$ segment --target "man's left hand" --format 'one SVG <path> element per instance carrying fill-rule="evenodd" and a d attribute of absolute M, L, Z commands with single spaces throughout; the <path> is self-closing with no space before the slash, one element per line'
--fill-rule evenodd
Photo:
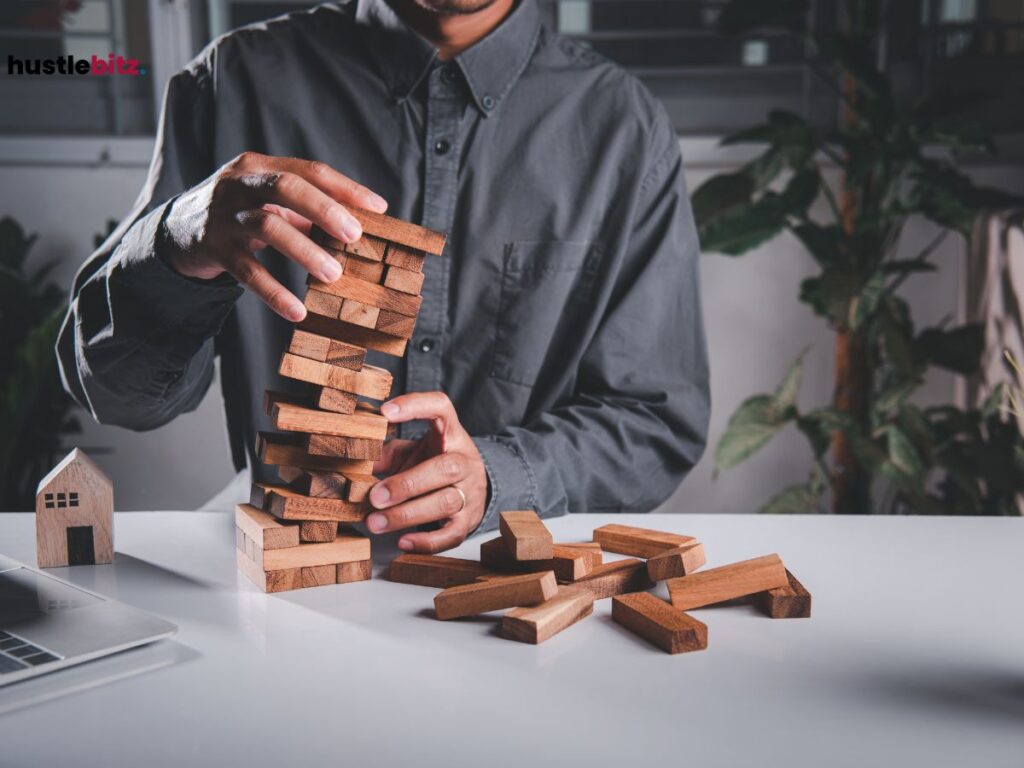
<path fill-rule="evenodd" d="M 367 528 L 374 533 L 401 530 L 429 522 L 444 521 L 437 531 L 411 533 L 401 537 L 397 546 L 404 551 L 434 553 L 456 547 L 480 524 L 488 501 L 488 479 L 482 459 L 472 439 L 463 427 L 448 396 L 441 392 L 404 394 L 383 404 L 380 411 L 392 424 L 424 419 L 430 422 L 430 430 L 418 440 L 392 440 L 385 444 L 382 458 L 375 464 L 374 472 L 390 475 L 372 488 L 369 498 L 375 510 L 366 519 Z"/>

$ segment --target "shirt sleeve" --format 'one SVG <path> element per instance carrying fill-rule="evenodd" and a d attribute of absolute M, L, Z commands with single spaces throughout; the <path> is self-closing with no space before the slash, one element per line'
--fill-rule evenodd
<path fill-rule="evenodd" d="M 678 141 L 669 126 L 663 150 L 645 174 L 632 219 L 624 268 L 608 311 L 581 362 L 578 390 L 566 403 L 521 426 L 508 427 L 493 435 L 475 439 L 490 481 L 490 499 L 478 532 L 497 528 L 498 511 L 533 508 L 544 518 L 575 512 L 648 512 L 670 496 L 702 455 L 706 443 L 710 404 L 708 362 L 699 290 L 699 245 L 684 178 Z"/>
<path fill-rule="evenodd" d="M 171 78 L 168 86 L 147 181 L 130 215 L 80 269 L 73 284 L 68 311 L 56 345 L 63 383 L 68 392 L 100 422 L 142 430 L 156 428 L 198 405 L 213 378 L 213 340 L 242 290 L 233 280 L 194 280 L 180 275 L 160 257 L 165 217 L 177 196 L 213 173 L 213 80 L 210 67 L 211 55 Z"/>

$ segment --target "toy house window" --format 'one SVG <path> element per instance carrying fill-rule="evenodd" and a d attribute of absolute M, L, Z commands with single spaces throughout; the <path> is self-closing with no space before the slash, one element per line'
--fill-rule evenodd
<path fill-rule="evenodd" d="M 68 492 L 68 507 L 79 507 L 79 498 L 77 492 Z"/>
<path fill-rule="evenodd" d="M 46 493 L 44 496 L 44 508 L 51 509 L 55 508 L 54 495 L 53 493 Z"/>

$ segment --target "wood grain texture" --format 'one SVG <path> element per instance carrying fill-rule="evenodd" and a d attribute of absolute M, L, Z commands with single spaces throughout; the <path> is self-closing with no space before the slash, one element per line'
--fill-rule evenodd
<path fill-rule="evenodd" d="M 384 310 L 388 310 L 412 317 L 416 315 L 421 305 L 422 298 L 344 275 L 336 281 L 328 284 L 310 277 L 309 282 L 310 289 L 332 294 L 340 297 Z"/>
<path fill-rule="evenodd" d="M 434 555 L 404 554 L 397 557 L 390 563 L 387 574 L 389 580 L 399 583 L 445 589 L 449 587 L 475 583 L 479 578 L 498 575 L 474 560 Z"/>
<path fill-rule="evenodd" d="M 372 561 L 369 559 L 358 561 L 341 563 L 336 566 L 336 583 L 341 584 L 370 580 L 372 576 Z"/>
<path fill-rule="evenodd" d="M 397 266 L 391 265 L 386 267 L 383 286 L 399 291 L 413 295 L 421 295 L 425 275 L 420 271 L 405 269 Z"/>
<path fill-rule="evenodd" d="M 319 409 L 344 414 L 350 414 L 355 412 L 357 400 L 357 396 L 351 393 L 346 392 L 328 387 L 320 387 L 312 404 Z"/>
<path fill-rule="evenodd" d="M 289 465 L 317 471 L 336 472 L 352 472 L 360 475 L 372 472 L 373 460 L 346 459 L 341 457 L 310 455 L 305 448 L 306 437 L 296 433 L 278 434 L 260 431 L 257 436 L 256 453 L 262 463 L 269 465 Z"/>
<path fill-rule="evenodd" d="M 314 316 L 334 319 L 338 318 L 344 299 L 339 296 L 311 289 L 307 291 L 303 303 L 308 313 L 312 313 Z M 309 316 L 307 313 L 307 320 Z"/>
<path fill-rule="evenodd" d="M 340 473 L 315 472 L 300 468 L 281 465 L 278 469 L 278 476 L 295 492 L 305 496 L 321 498 L 332 498 L 352 500 L 348 497 L 348 479 Z"/>
<path fill-rule="evenodd" d="M 492 578 L 472 584 L 451 587 L 436 595 L 434 599 L 436 617 L 441 620 L 448 620 L 512 607 L 536 605 L 552 598 L 557 592 L 558 588 L 554 573 L 548 572 Z"/>
<path fill-rule="evenodd" d="M 675 654 L 707 649 L 707 625 L 673 607 L 663 600 L 648 592 L 640 592 L 613 597 L 612 603 L 612 618 L 619 624 L 670 654 Z"/>
<path fill-rule="evenodd" d="M 592 567 L 600 566 L 603 562 L 603 551 L 599 543 L 591 541 L 592 542 L 558 542 L 555 546 L 572 549 L 576 551 L 581 551 L 587 553 L 590 558 Z"/>
<path fill-rule="evenodd" d="M 392 384 L 392 376 L 387 370 L 366 364 L 361 370 L 355 371 L 286 353 L 282 357 L 279 373 L 284 376 L 318 385 L 337 389 L 378 400 L 387 400 Z"/>
<path fill-rule="evenodd" d="M 788 585 L 785 568 L 777 553 L 690 574 L 679 578 L 671 579 L 666 582 L 673 605 L 680 610 L 687 610 L 741 597 L 767 590 Z"/>
<path fill-rule="evenodd" d="M 304 567 L 300 569 L 300 576 L 303 588 L 307 588 L 335 584 L 336 582 L 337 565 L 333 564 L 327 564 L 325 565 Z"/>
<path fill-rule="evenodd" d="M 300 544 L 296 547 L 257 552 L 257 564 L 262 560 L 262 568 L 267 571 L 306 567 L 311 567 L 370 559 L 370 542 L 368 538 L 355 534 L 339 534 L 333 542 Z"/>
<path fill-rule="evenodd" d="M 37 562 L 40 569 L 78 564 L 112 564 L 114 557 L 113 530 L 113 486 L 106 474 L 80 449 L 74 448 L 39 482 L 35 499 Z M 85 538 L 87 552 L 69 551 L 69 529 L 88 529 Z M 75 559 L 80 555 L 84 558 L 80 562 Z"/>
<path fill-rule="evenodd" d="M 300 521 L 297 527 L 300 529 L 300 541 L 305 543 L 314 542 L 331 542 L 336 539 L 338 532 L 338 523 L 333 521 Z"/>
<path fill-rule="evenodd" d="M 377 478 L 370 474 L 346 473 L 344 476 L 348 483 L 348 488 L 346 497 L 348 501 L 355 502 L 362 502 L 366 500 L 371 489 L 377 482 Z"/>
<path fill-rule="evenodd" d="M 446 239 L 444 234 L 395 218 L 354 207 L 348 205 L 348 209 L 360 223 L 365 233 L 395 243 L 436 255 L 442 255 Z"/>
<path fill-rule="evenodd" d="M 422 273 L 426 256 L 422 251 L 412 248 L 405 247 L 401 245 L 392 243 L 389 247 L 385 257 L 386 264 L 411 271 Z"/>
<path fill-rule="evenodd" d="M 812 596 L 795 576 L 787 568 L 786 573 L 788 585 L 771 589 L 752 595 L 751 602 L 756 608 L 769 617 L 777 619 L 790 618 L 807 618 L 811 617 Z"/>
<path fill-rule="evenodd" d="M 536 606 L 514 608 L 503 616 L 501 629 L 504 638 L 538 645 L 592 614 L 594 599 L 589 593 L 564 591 L 560 589 L 554 597 Z"/>
<path fill-rule="evenodd" d="M 354 242 L 344 244 L 344 249 L 346 253 L 357 257 L 361 260 L 372 262 L 379 262 L 383 260 L 387 245 L 386 240 L 371 234 L 364 234 L 360 239 Z M 351 274 L 351 263 L 358 259 L 348 259 L 344 274 Z"/>
<path fill-rule="evenodd" d="M 249 504 L 240 504 L 235 506 L 235 523 L 237 528 L 253 541 L 261 550 L 269 550 L 297 546 L 300 540 L 300 531 L 298 526 L 281 523 L 277 518 Z"/>
<path fill-rule="evenodd" d="M 383 442 L 379 440 L 371 440 L 324 434 L 309 434 L 305 436 L 307 452 L 312 455 L 318 455 L 338 457 L 356 460 L 376 460 L 381 457 Z"/>
<path fill-rule="evenodd" d="M 273 593 L 302 588 L 301 568 L 270 571 L 263 570 L 258 563 L 249 557 L 242 551 L 236 549 L 236 562 L 238 570 L 251 582 L 264 592 Z"/>
<path fill-rule="evenodd" d="M 251 505 L 280 519 L 290 520 L 352 522 L 361 522 L 369 511 L 368 506 L 337 499 L 312 498 L 301 495 L 284 486 L 259 483 L 252 483 L 250 501 Z"/>
<path fill-rule="evenodd" d="M 383 279 L 386 266 L 380 261 L 375 261 L 364 258 L 359 258 L 351 257 L 347 259 L 344 274 L 352 277 L 374 283 L 381 283 Z"/>
<path fill-rule="evenodd" d="M 706 561 L 703 544 L 696 542 L 676 548 L 667 550 L 652 557 L 647 560 L 647 569 L 650 579 L 656 582 L 687 575 L 695 571 L 704 565 Z"/>
<path fill-rule="evenodd" d="M 552 570 L 559 582 L 572 582 L 590 573 L 595 565 L 592 553 L 579 549 L 561 546 L 557 544 L 553 545 L 552 558 L 544 560 L 517 561 L 510 553 L 504 538 L 499 537 L 480 543 L 480 563 L 486 567 L 496 571 L 531 572 Z"/>
<path fill-rule="evenodd" d="M 414 332 L 416 321 L 416 317 L 409 317 L 393 312 L 385 310 L 380 310 L 375 326 L 378 331 L 389 335 L 406 339 L 411 338 Z"/>
<path fill-rule="evenodd" d="M 499 529 L 509 551 L 515 560 L 542 560 L 551 559 L 553 555 L 553 538 L 535 511 L 531 510 L 499 512 Z"/>
<path fill-rule="evenodd" d="M 609 524 L 595 529 L 593 539 L 599 543 L 604 551 L 636 557 L 650 558 L 667 549 L 672 549 L 697 541 L 694 537 L 630 526 L 615 524 Z"/>
<path fill-rule="evenodd" d="M 379 308 L 360 302 L 349 299 L 344 299 L 339 315 L 340 320 L 365 328 L 372 329 L 376 327 L 380 312 Z"/>
<path fill-rule="evenodd" d="M 278 429 L 286 431 L 327 434 L 372 440 L 384 440 L 387 433 L 388 421 L 385 417 L 356 410 L 353 414 L 340 414 L 311 408 L 279 398 L 272 406 L 271 416 L 274 426 Z"/>
<path fill-rule="evenodd" d="M 305 330 L 345 341 L 349 343 L 398 357 L 405 355 L 407 340 L 392 337 L 375 330 L 363 328 L 338 319 L 342 300 L 338 297 L 333 297 L 338 299 L 337 309 L 332 314 L 316 313 L 307 305 L 309 312 L 304 320 L 296 326 Z"/>
<path fill-rule="evenodd" d="M 288 350 L 291 354 L 354 370 L 360 370 L 364 363 L 367 349 L 296 328 L 293 332 Z"/>
<path fill-rule="evenodd" d="M 617 595 L 649 589 L 654 586 L 647 574 L 645 562 L 631 558 L 602 564 L 592 569 L 591 573 L 579 579 L 567 588 L 572 589 L 580 589 L 588 592 L 596 599 L 603 599 Z"/>

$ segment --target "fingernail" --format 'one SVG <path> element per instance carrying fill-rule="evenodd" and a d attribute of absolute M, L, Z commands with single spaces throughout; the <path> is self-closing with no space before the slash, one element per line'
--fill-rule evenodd
<path fill-rule="evenodd" d="M 370 490 L 370 500 L 374 507 L 380 508 L 387 504 L 390 498 L 390 494 L 386 486 L 378 484 Z"/>
<path fill-rule="evenodd" d="M 380 409 L 382 415 L 389 419 L 398 415 L 400 411 L 400 406 L 396 403 L 392 402 L 388 402 L 381 405 Z"/>
<path fill-rule="evenodd" d="M 371 207 L 379 212 L 383 212 L 388 208 L 388 203 L 381 196 L 371 192 L 369 196 Z"/>
<path fill-rule="evenodd" d="M 366 525 L 369 530 L 374 533 L 379 533 L 384 531 L 387 526 L 387 519 L 383 514 L 373 513 L 366 518 Z"/>
<path fill-rule="evenodd" d="M 306 317 L 306 308 L 300 303 L 292 303 L 287 310 L 288 318 L 294 322 L 300 322 Z"/>
<path fill-rule="evenodd" d="M 333 283 L 341 277 L 342 271 L 340 263 L 335 259 L 328 257 L 322 262 L 321 269 L 321 279 L 326 282 Z"/>
<path fill-rule="evenodd" d="M 360 225 L 357 220 L 350 216 L 348 218 L 343 226 L 343 235 L 350 243 L 360 239 L 362 235 L 362 230 Z"/>
<path fill-rule="evenodd" d="M 398 544 L 398 548 L 404 551 L 411 551 L 413 548 L 413 543 L 405 538 L 399 540 Z"/>

